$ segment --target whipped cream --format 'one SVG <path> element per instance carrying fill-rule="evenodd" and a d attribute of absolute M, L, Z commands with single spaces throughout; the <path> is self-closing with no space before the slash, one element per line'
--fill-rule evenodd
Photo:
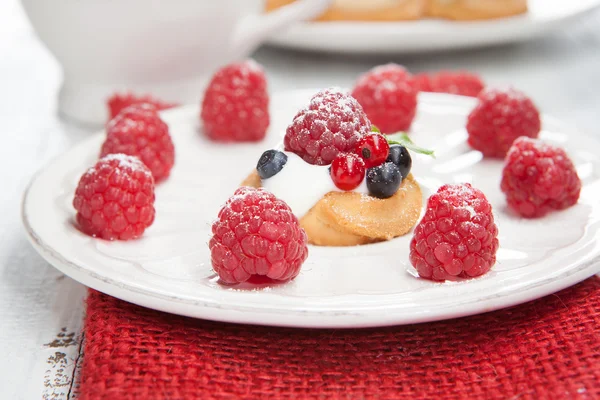
<path fill-rule="evenodd" d="M 291 152 L 284 152 L 288 158 L 287 162 L 279 173 L 270 178 L 262 180 L 262 186 L 289 205 L 296 217 L 301 218 L 325 195 L 330 192 L 335 191 L 342 192 L 334 184 L 329 172 L 329 165 L 323 166 L 309 164 L 296 154 Z M 367 194 L 368 194 L 368 189 L 364 178 L 360 185 L 352 191 Z"/>

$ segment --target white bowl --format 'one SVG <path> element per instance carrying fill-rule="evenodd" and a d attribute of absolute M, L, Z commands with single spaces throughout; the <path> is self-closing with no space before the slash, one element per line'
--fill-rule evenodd
<path fill-rule="evenodd" d="M 297 20 L 313 18 L 327 7 L 330 0 L 303 0 L 268 14 L 263 14 L 264 5 L 262 0 L 221 0 L 217 1 L 195 0 L 104 0 L 100 1 L 80 0 L 22 0 L 24 8 L 40 38 L 61 64 L 64 71 L 64 82 L 60 92 L 59 110 L 63 115 L 84 123 L 101 124 L 107 120 L 105 100 L 116 91 L 130 91 L 141 94 L 150 93 L 166 101 L 181 103 L 194 103 L 200 100 L 203 84 L 216 67 L 247 56 L 259 43 L 276 30 Z"/>

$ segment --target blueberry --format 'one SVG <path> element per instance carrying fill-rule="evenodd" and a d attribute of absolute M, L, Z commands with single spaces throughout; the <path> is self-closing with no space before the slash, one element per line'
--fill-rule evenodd
<path fill-rule="evenodd" d="M 267 179 L 275 175 L 281 171 L 287 162 L 288 158 L 286 154 L 280 151 L 276 150 L 266 150 L 262 155 L 259 160 L 256 168 L 259 175 L 262 179 Z"/>
<path fill-rule="evenodd" d="M 379 166 L 368 169 L 366 176 L 366 181 L 369 192 L 372 196 L 384 199 L 393 196 L 397 191 L 402 181 L 402 177 L 399 166 L 392 162 L 387 162 Z"/>
<path fill-rule="evenodd" d="M 387 157 L 386 162 L 391 162 L 397 165 L 401 174 L 403 179 L 407 177 L 411 169 L 412 164 L 412 160 L 409 152 L 405 147 L 401 145 L 396 144 L 390 146 L 388 158 Z"/>

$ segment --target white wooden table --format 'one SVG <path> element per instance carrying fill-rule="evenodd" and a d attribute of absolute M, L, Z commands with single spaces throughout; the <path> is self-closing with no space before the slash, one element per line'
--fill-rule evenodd
<path fill-rule="evenodd" d="M 86 288 L 52 268 L 35 253 L 26 240 L 20 221 L 19 211 L 21 194 L 32 174 L 50 159 L 89 135 L 88 131 L 66 124 L 56 114 L 56 93 L 61 77 L 56 63 L 35 37 L 16 0 L 1 0 L 0 5 L 0 130 L 5 142 L 0 147 L 1 172 L 0 223 L 0 393 L 0 399 L 65 399 L 74 397 L 74 370 L 80 355 L 82 339 L 80 335 Z M 357 75 L 376 64 L 392 61 L 404 64 L 413 71 L 462 68 L 477 71 L 491 84 L 504 85 L 512 84 L 532 96 L 540 108 L 592 134 L 598 134 L 600 103 L 600 13 L 594 13 L 568 29 L 529 43 L 482 50 L 434 55 L 359 57 L 307 54 L 261 48 L 254 57 L 267 68 L 271 91 L 330 86 L 350 86 Z"/>

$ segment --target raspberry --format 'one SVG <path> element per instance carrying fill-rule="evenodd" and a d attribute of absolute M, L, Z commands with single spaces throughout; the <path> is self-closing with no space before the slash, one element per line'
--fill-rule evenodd
<path fill-rule="evenodd" d="M 423 73 L 412 76 L 412 82 L 413 86 L 417 91 L 424 92 L 435 92 L 432 85 L 431 78 L 432 75 L 428 73 Z"/>
<path fill-rule="evenodd" d="M 131 93 L 122 94 L 116 93 L 107 100 L 107 104 L 109 111 L 110 119 L 115 117 L 124 109 L 132 105 L 145 104 L 149 104 L 155 107 L 159 111 L 175 107 L 179 104 L 173 103 L 169 103 L 156 99 L 149 95 L 137 96 Z"/>
<path fill-rule="evenodd" d="M 482 152 L 484 156 L 489 157 L 503 158 L 516 138 L 522 136 L 537 138 L 541 128 L 541 124 L 539 112 L 531 100 L 518 90 L 510 89 L 505 91 L 496 89 L 485 89 L 478 95 L 479 103 L 469 116 L 466 128 L 469 134 L 468 141 L 471 147 Z"/>
<path fill-rule="evenodd" d="M 264 138 L 270 122 L 269 115 L 269 98 L 267 90 L 267 81 L 262 67 L 251 60 L 225 66 L 216 72 L 206 90 L 202 104 L 201 117 L 206 135 L 212 140 L 225 142 L 258 141 Z"/>
<path fill-rule="evenodd" d="M 285 150 L 293 152 L 300 156 L 308 163 L 316 165 L 329 165 L 340 152 L 348 152 L 352 151 L 360 139 L 366 135 L 371 129 L 371 124 L 359 103 L 352 96 L 333 88 L 320 91 L 313 96 L 308 107 L 299 111 L 296 115 L 291 125 L 287 128 L 284 140 Z"/>
<path fill-rule="evenodd" d="M 574 165 L 563 149 L 543 143 L 539 140 L 521 137 L 514 142 L 507 155 L 502 175 L 501 188 L 505 194 L 509 206 L 522 216 L 530 218 L 543 216 L 552 210 L 559 210 L 567 208 L 577 203 L 581 189 L 581 182 Z"/>
<path fill-rule="evenodd" d="M 218 219 L 212 226 L 213 236 L 209 243 L 213 268 L 223 282 L 231 284 L 243 282 L 257 275 L 283 281 L 296 277 L 308 255 L 307 236 L 287 204 L 263 189 L 243 187 L 238 189 L 219 212 Z"/>
<path fill-rule="evenodd" d="M 420 91 L 427 92 L 431 92 L 446 93 L 466 96 L 475 97 L 484 89 L 485 85 L 478 75 L 467 72 L 460 71 L 456 72 L 450 71 L 441 71 L 434 74 L 423 73 L 414 76 L 413 83 L 415 88 Z"/>
<path fill-rule="evenodd" d="M 393 133 L 399 131 L 405 131 L 409 129 L 415 116 L 417 107 L 417 97 L 418 91 L 413 87 L 411 75 L 401 66 L 394 64 L 388 64 L 373 68 L 359 78 L 353 90 L 352 94 L 362 106 L 370 120 L 384 133 Z"/>
<path fill-rule="evenodd" d="M 108 240 L 126 240 L 138 238 L 144 233 L 145 229 L 153 223 L 155 214 L 154 203 L 155 198 L 154 189 L 154 180 L 150 171 L 138 158 L 121 154 L 110 154 L 101 159 L 81 177 L 74 196 L 73 205 L 77 212 L 76 219 L 81 230 L 86 234 Z"/>
<path fill-rule="evenodd" d="M 150 105 L 142 104 L 131 106 L 125 109 L 107 125 L 107 136 L 101 150 L 101 156 L 120 153 L 138 157 L 151 171 L 157 182 L 166 179 L 169 175 L 175 159 L 174 146 L 170 136 L 168 126 L 162 121 L 154 107 Z"/>
<path fill-rule="evenodd" d="M 498 230 L 493 217 L 491 205 L 481 191 L 467 184 L 445 185 L 429 198 L 425 215 L 415 229 L 410 246 L 410 261 L 422 278 L 440 281 L 461 277 L 467 278 L 479 276 L 487 272 L 496 263 L 496 253 L 499 245 L 497 237 Z"/>

